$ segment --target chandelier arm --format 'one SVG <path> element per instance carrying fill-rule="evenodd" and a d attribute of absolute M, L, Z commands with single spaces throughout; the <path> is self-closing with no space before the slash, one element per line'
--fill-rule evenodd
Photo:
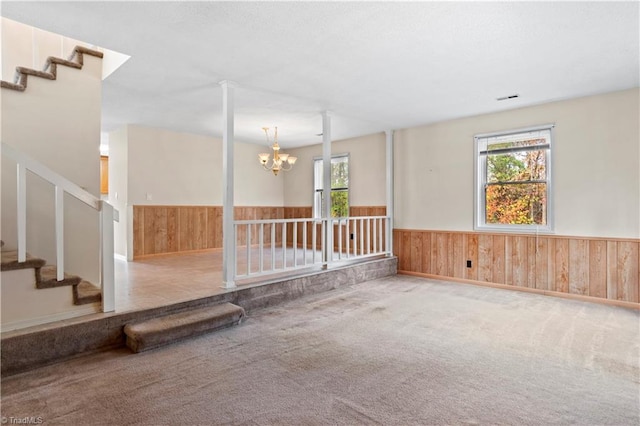
<path fill-rule="evenodd" d="M 263 164 L 263 168 L 267 171 L 271 171 L 273 169 L 274 163 L 272 159 L 266 162 L 268 163 Z"/>

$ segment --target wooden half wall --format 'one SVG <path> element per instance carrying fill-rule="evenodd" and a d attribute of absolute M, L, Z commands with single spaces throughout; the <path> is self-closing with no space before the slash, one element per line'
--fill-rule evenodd
<path fill-rule="evenodd" d="M 398 258 L 398 272 L 468 281 L 478 283 L 505 285 L 537 292 L 590 297 L 638 304 L 640 289 L 640 239 L 599 238 L 541 235 L 523 235 L 488 233 L 394 229 L 394 252 Z"/>
<path fill-rule="evenodd" d="M 135 205 L 133 209 L 133 259 L 146 256 L 218 248 L 222 248 L 222 206 L 179 206 Z M 247 220 L 271 218 L 283 218 L 283 207 L 235 207 L 234 212 L 235 220 Z M 247 237 L 242 231 L 238 238 L 241 242 Z"/>
<path fill-rule="evenodd" d="M 133 208 L 133 255 L 134 259 L 153 255 L 175 253 L 198 250 L 222 248 L 222 206 L 182 206 L 136 205 Z M 250 220 L 296 218 L 312 218 L 312 207 L 288 207 L 250 206 L 250 207 L 234 207 L 234 220 Z M 351 215 L 355 216 L 384 215 L 386 210 L 384 206 L 359 206 L 350 208 Z M 246 245 L 246 227 L 238 227 L 238 245 Z M 270 224 L 264 226 L 264 244 L 270 244 L 271 232 Z M 258 226 L 252 226 L 251 244 L 258 244 Z M 276 225 L 276 243 L 280 245 L 282 238 L 282 225 Z M 288 225 L 287 234 L 287 243 L 292 244 L 292 225 Z M 298 244 L 302 244 L 302 223 L 298 227 Z M 311 240 L 311 230 L 308 229 L 309 245 Z"/>

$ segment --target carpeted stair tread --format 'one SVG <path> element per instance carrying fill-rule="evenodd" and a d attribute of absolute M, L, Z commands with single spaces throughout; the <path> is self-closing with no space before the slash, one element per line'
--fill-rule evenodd
<path fill-rule="evenodd" d="M 103 301 L 102 300 L 100 288 L 89 282 L 83 279 L 78 285 L 73 286 L 73 296 L 74 304 L 77 305 L 89 304 Z"/>
<path fill-rule="evenodd" d="M 222 304 L 200 308 L 156 318 L 134 324 L 127 324 L 124 328 L 127 346 L 136 353 L 156 348 L 183 339 L 239 324 L 246 314 L 242 307 L 229 303 Z"/>
<path fill-rule="evenodd" d="M 18 250 L 9 250 L 7 251 L 2 251 L 1 256 L 0 271 L 8 271 L 22 269 L 33 268 L 38 269 L 43 267 L 47 262 L 43 259 L 33 257 L 27 254 L 25 262 L 18 262 Z"/>
<path fill-rule="evenodd" d="M 57 280 L 57 269 L 55 265 L 46 265 L 40 269 L 38 277 L 38 271 L 36 271 L 36 286 L 38 289 L 42 289 L 66 286 L 76 286 L 83 280 L 78 276 L 66 273 L 64 275 L 64 279 L 60 281 Z"/>

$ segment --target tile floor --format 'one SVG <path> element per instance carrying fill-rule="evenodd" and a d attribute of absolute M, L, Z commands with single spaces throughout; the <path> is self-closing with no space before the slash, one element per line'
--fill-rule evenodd
<path fill-rule="evenodd" d="M 126 312 L 162 306 L 183 301 L 201 298 L 223 293 L 222 272 L 222 250 L 166 255 L 141 259 L 132 262 L 116 259 L 115 263 L 116 299 L 116 313 Z M 298 266 L 302 263 L 303 256 L 306 256 L 309 268 L 300 272 L 306 272 L 321 267 L 312 265 L 312 251 L 297 250 Z M 245 273 L 247 265 L 247 251 L 243 249 L 238 251 L 239 273 Z M 264 277 L 238 280 L 237 286 L 253 284 L 258 281 L 283 276 L 282 273 Z M 257 249 L 252 254 L 251 271 L 258 271 Z M 280 269 L 282 263 L 282 251 L 277 248 L 275 266 Z M 270 269 L 271 253 L 264 253 L 264 270 Z M 287 266 L 293 265 L 293 250 L 287 250 Z M 319 259 L 319 252 L 315 260 Z"/>
<path fill-rule="evenodd" d="M 210 296 L 224 292 L 222 285 L 222 252 L 206 252 L 161 256 L 127 262 L 120 259 L 115 259 L 116 303 L 116 312 L 124 312 L 161 306 L 182 301 Z"/>

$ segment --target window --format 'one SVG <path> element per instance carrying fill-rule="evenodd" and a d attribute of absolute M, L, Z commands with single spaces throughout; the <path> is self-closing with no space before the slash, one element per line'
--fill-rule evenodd
<path fill-rule="evenodd" d="M 475 229 L 485 229 L 523 232 L 552 231 L 551 190 L 551 162 L 552 124 L 529 129 L 475 136 L 477 168 L 476 169 L 476 208 Z"/>
<path fill-rule="evenodd" d="M 332 156 L 331 163 L 331 217 L 345 217 L 349 215 L 349 158 L 348 154 Z M 323 162 L 322 158 L 315 158 L 314 163 L 314 217 L 318 218 L 322 217 L 324 199 L 323 190 Z"/>

